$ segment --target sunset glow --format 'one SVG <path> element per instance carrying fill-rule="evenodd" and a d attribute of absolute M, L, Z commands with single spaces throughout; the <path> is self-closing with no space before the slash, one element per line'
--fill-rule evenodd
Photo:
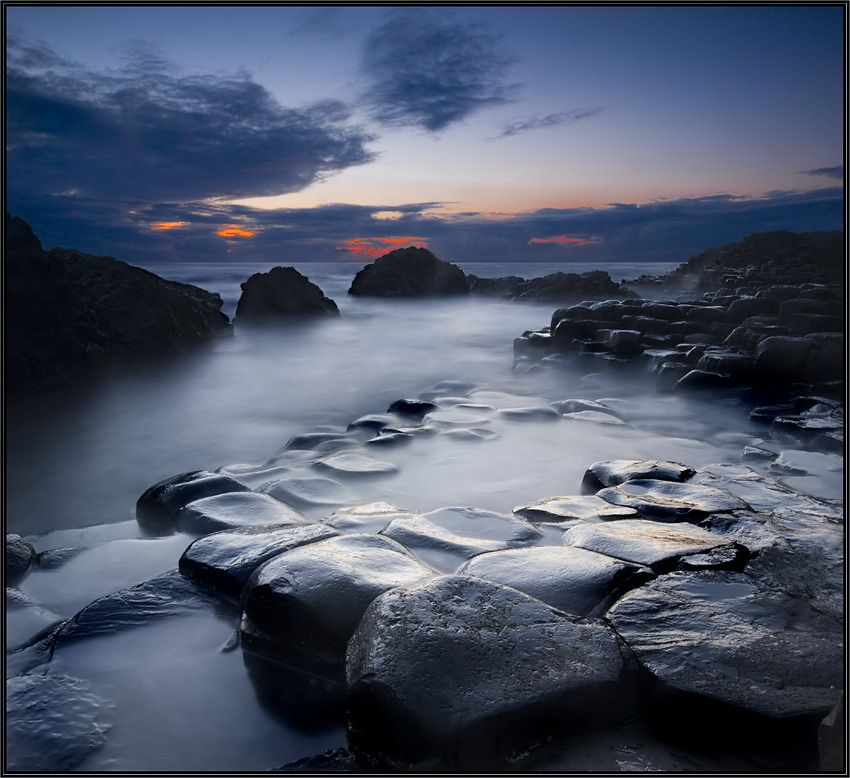
<path fill-rule="evenodd" d="M 151 225 L 152 229 L 157 231 L 161 231 L 174 229 L 189 225 L 189 222 L 185 221 L 176 221 L 172 222 L 156 222 Z"/>
<path fill-rule="evenodd" d="M 548 244 L 571 245 L 590 245 L 600 242 L 595 238 L 581 238 L 569 237 L 565 235 L 551 236 L 553 237 L 541 238 L 534 237 L 529 240 L 529 244 Z"/>
<path fill-rule="evenodd" d="M 231 225 L 218 231 L 217 234 L 223 237 L 250 237 L 255 235 L 254 231 L 247 230 L 237 225 Z"/>
<path fill-rule="evenodd" d="M 344 241 L 344 245 L 337 247 L 337 250 L 350 252 L 358 255 L 363 254 L 376 257 L 384 255 L 396 247 L 407 246 L 415 246 L 427 249 L 427 239 L 414 237 L 385 237 L 387 238 L 353 239 Z M 388 246 L 379 244 L 390 244 Z"/>

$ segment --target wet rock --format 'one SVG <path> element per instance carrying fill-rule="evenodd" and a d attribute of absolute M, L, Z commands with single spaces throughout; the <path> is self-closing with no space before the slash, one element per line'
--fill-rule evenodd
<path fill-rule="evenodd" d="M 347 431 L 356 431 L 373 432 L 392 425 L 398 423 L 398 418 L 389 414 L 372 414 L 357 418 L 348 425 Z"/>
<path fill-rule="evenodd" d="M 204 471 L 193 471 L 166 479 L 148 488 L 139 498 L 136 504 L 136 518 L 140 525 L 147 531 L 153 534 L 168 534 L 174 531 L 180 511 L 188 503 L 206 497 L 233 492 L 247 492 L 249 488 L 230 476 Z"/>
<path fill-rule="evenodd" d="M 642 664 L 668 687 L 684 692 L 770 717 L 825 716 L 838 700 L 843 681 L 842 625 L 829 617 L 819 613 L 804 602 L 765 587 L 740 573 L 711 571 L 688 574 L 674 573 L 657 579 L 622 597 L 607 613 L 608 620 L 631 647 Z"/>
<path fill-rule="evenodd" d="M 497 412 L 499 416 L 512 421 L 555 421 L 560 419 L 561 415 L 554 409 L 548 406 L 529 406 L 531 407 L 509 408 L 499 409 Z"/>
<path fill-rule="evenodd" d="M 349 718 L 349 748 L 380 769 L 400 771 L 441 771 L 474 772 L 504 769 L 512 757 L 556 735 L 617 723 L 634 711 L 638 691 L 629 653 L 605 623 L 570 616 L 518 591 L 483 580 L 464 576 L 442 576 L 388 592 L 371 603 L 349 644 L 346 665 Z"/>
<path fill-rule="evenodd" d="M 659 521 L 696 521 L 712 513 L 746 509 L 750 507 L 744 500 L 727 491 L 713 487 L 651 479 L 638 479 L 625 482 L 619 486 L 605 488 L 596 493 L 598 497 L 614 504 L 635 508 L 643 517 Z"/>
<path fill-rule="evenodd" d="M 628 481 L 638 479 L 650 479 L 683 482 L 694 476 L 695 471 L 691 468 L 681 464 L 669 461 L 647 460 L 612 460 L 597 462 L 591 465 L 584 474 L 581 487 L 584 493 L 594 493 L 605 487 L 617 486 Z"/>
<path fill-rule="evenodd" d="M 515 507 L 513 511 L 515 515 L 533 522 L 542 522 L 588 520 L 594 521 L 599 520 L 638 518 L 638 512 L 633 508 L 614 505 L 594 495 L 584 495 L 582 496 L 561 496 L 548 498 L 525 505 Z"/>
<path fill-rule="evenodd" d="M 436 569 L 445 572 L 453 572 L 465 560 L 479 553 L 529 545 L 539 540 L 543 536 L 538 529 L 523 519 L 482 509 L 459 507 L 441 508 L 412 518 L 394 519 L 381 533 L 399 542 Z"/>
<path fill-rule="evenodd" d="M 180 558 L 179 567 L 182 574 L 228 600 L 238 604 L 242 587 L 255 570 L 275 556 L 303 545 L 326 539 L 338 535 L 334 529 L 323 524 L 307 524 L 303 526 L 275 526 L 244 528 L 215 532 L 192 542 Z"/>
<path fill-rule="evenodd" d="M 420 419 L 430 412 L 438 410 L 438 406 L 431 402 L 419 400 L 401 399 L 392 403 L 387 409 L 387 413 L 397 413 L 415 417 Z"/>
<path fill-rule="evenodd" d="M 485 425 L 490 421 L 486 416 L 466 410 L 453 409 L 440 410 L 429 413 L 424 417 L 423 421 L 428 424 L 432 424 L 440 428 L 448 428 L 460 426 L 467 427 Z"/>
<path fill-rule="evenodd" d="M 425 248 L 411 247 L 397 249 L 380 257 L 356 273 L 348 294 L 377 297 L 422 297 L 456 295 L 468 295 L 470 291 L 469 281 L 461 269 L 455 265 L 442 261 Z"/>
<path fill-rule="evenodd" d="M 801 337 L 779 336 L 772 336 L 763 339 L 758 345 L 755 352 L 756 368 L 768 376 L 792 379 L 801 375 L 805 369 L 809 355 L 815 345 L 811 341 Z"/>
<path fill-rule="evenodd" d="M 574 412 L 561 414 L 563 419 L 569 421 L 589 422 L 599 424 L 612 426 L 629 427 L 627 423 L 621 419 L 606 412 L 593 410 L 584 410 Z"/>
<path fill-rule="evenodd" d="M 265 273 L 255 273 L 241 284 L 242 293 L 238 302 L 234 319 L 237 323 L 263 323 L 292 321 L 316 315 L 339 317 L 339 311 L 336 303 L 325 296 L 320 288 L 292 267 L 281 267 L 277 266 Z"/>
<path fill-rule="evenodd" d="M 496 438 L 500 437 L 499 433 L 489 429 L 483 428 L 458 428 L 454 429 L 446 429 L 441 431 L 440 434 L 457 440 L 472 441 L 492 440 Z"/>
<path fill-rule="evenodd" d="M 388 447 L 403 446 L 412 443 L 415 437 L 413 433 L 396 430 L 390 428 L 385 428 L 380 431 L 378 435 L 365 441 L 364 445 L 383 447 Z"/>
<path fill-rule="evenodd" d="M 177 519 L 177 527 L 180 531 L 195 534 L 206 534 L 230 529 L 256 527 L 274 524 L 303 524 L 309 521 L 305 516 L 294 509 L 269 495 L 253 492 L 233 492 L 204 498 L 190 502 L 181 509 Z"/>
<path fill-rule="evenodd" d="M 302 509 L 350 504 L 358 502 L 359 498 L 354 493 L 341 483 L 331 478 L 306 476 L 302 477 L 294 476 L 281 478 L 263 485 L 257 490 L 287 504 Z"/>
<path fill-rule="evenodd" d="M 38 563 L 38 555 L 33 546 L 17 534 L 7 532 L 5 542 L 5 578 L 7 585 L 14 585 L 24 578 L 31 568 Z"/>
<path fill-rule="evenodd" d="M 654 573 L 648 568 L 618 560 L 602 554 L 573 546 L 541 546 L 484 553 L 473 558 L 458 569 L 458 575 L 470 575 L 517 589 L 562 611 L 579 616 L 599 616 L 622 594 L 654 577 Z"/>
<path fill-rule="evenodd" d="M 329 457 L 316 461 L 311 467 L 326 472 L 337 477 L 368 477 L 392 475 L 399 472 L 399 468 L 391 463 L 352 453 L 346 453 Z"/>
<path fill-rule="evenodd" d="M 678 524 L 674 526 L 646 520 L 638 519 L 582 524 L 571 527 L 564 535 L 564 544 L 586 549 L 618 559 L 649 567 L 658 572 L 665 572 L 671 569 L 684 557 L 723 548 L 734 548 L 735 540 L 689 525 Z"/>
<path fill-rule="evenodd" d="M 82 680 L 54 673 L 40 675 L 21 675 L 6 680 L 5 753 L 5 768 L 15 772 L 65 772 L 74 769 L 92 753 L 103 746 L 113 722 L 113 704 L 96 693 Z"/>
<path fill-rule="evenodd" d="M 301 434 L 291 437 L 284 448 L 284 451 L 303 450 L 314 450 L 323 444 L 328 443 L 335 443 L 347 440 L 344 435 L 336 432 L 314 432 Z"/>
<path fill-rule="evenodd" d="M 388 503 L 381 501 L 335 510 L 330 516 L 322 519 L 322 523 L 326 524 L 343 533 L 366 533 L 375 534 L 379 533 L 393 520 L 399 518 L 411 518 L 419 514 L 403 510 Z"/>
<path fill-rule="evenodd" d="M 433 575 L 434 571 L 418 560 L 403 547 L 386 536 L 361 534 L 341 536 L 309 544 L 278 555 L 255 571 L 244 587 L 242 596 L 243 614 L 241 629 L 244 646 L 250 650 L 295 657 L 297 661 L 325 663 L 333 666 L 342 662 L 346 645 L 366 607 L 376 597 L 389 589 Z"/>
<path fill-rule="evenodd" d="M 579 399 L 568 399 L 561 401 L 552 403 L 552 406 L 557 412 L 562 414 L 575 413 L 583 411 L 594 411 L 600 413 L 605 413 L 617 418 L 621 418 L 621 414 L 603 403 L 595 401 Z"/>

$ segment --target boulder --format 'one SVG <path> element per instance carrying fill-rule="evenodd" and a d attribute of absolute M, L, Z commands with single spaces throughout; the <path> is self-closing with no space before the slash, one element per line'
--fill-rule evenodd
<path fill-rule="evenodd" d="M 138 499 L 136 505 L 136 518 L 140 525 L 150 534 L 169 534 L 175 531 L 179 515 L 185 504 L 207 497 L 234 492 L 248 492 L 249 488 L 232 477 L 207 471 L 191 471 L 159 482 L 148 488 Z"/>
<path fill-rule="evenodd" d="M 277 500 L 303 510 L 305 509 L 326 506 L 336 506 L 355 503 L 359 501 L 358 497 L 344 485 L 333 479 L 324 477 L 304 476 L 288 476 L 270 482 L 259 487 L 257 491 L 270 495 Z"/>
<path fill-rule="evenodd" d="M 736 510 L 746 510 L 751 507 L 743 500 L 730 492 L 714 487 L 652 479 L 638 479 L 627 481 L 618 486 L 608 487 L 597 492 L 598 497 L 615 505 L 631 507 L 637 510 L 642 517 L 658 521 L 697 521 L 712 513 L 726 512 Z"/>
<path fill-rule="evenodd" d="M 302 546 L 278 555 L 257 569 L 244 586 L 242 597 L 243 616 L 241 627 L 244 647 L 261 653 L 276 655 L 306 666 L 339 666 L 343 660 L 347 643 L 366 608 L 373 599 L 385 591 L 433 575 L 434 571 L 418 560 L 400 544 L 386 537 L 367 533 L 340 536 Z"/>
<path fill-rule="evenodd" d="M 349 294 L 374 297 L 422 297 L 468 295 L 471 289 L 467 277 L 458 266 L 445 262 L 426 249 L 412 246 L 398 249 L 380 257 L 357 273 L 349 290 Z"/>
<path fill-rule="evenodd" d="M 181 510 L 177 518 L 178 531 L 195 534 L 207 534 L 229 529 L 244 528 L 273 525 L 292 525 L 303 524 L 309 521 L 303 514 L 268 495 L 249 491 L 238 491 L 203 498 L 186 504 Z"/>
<path fill-rule="evenodd" d="M 401 399 L 392 403 L 387 410 L 387 414 L 396 413 L 414 417 L 420 419 L 430 412 L 438 410 L 438 406 L 431 402 L 412 399 Z"/>
<path fill-rule="evenodd" d="M 5 580 L 7 586 L 15 585 L 23 579 L 32 567 L 38 563 L 38 555 L 34 547 L 19 535 L 7 532 L 5 540 Z"/>
<path fill-rule="evenodd" d="M 689 525 L 678 524 L 673 526 L 648 520 L 637 519 L 611 522 L 584 523 L 571 527 L 564 535 L 564 544 L 588 550 L 651 568 L 658 572 L 665 572 L 671 569 L 684 557 L 723 548 L 737 551 L 735 555 L 748 554 L 733 539 Z"/>
<path fill-rule="evenodd" d="M 768 717 L 826 716 L 840 698 L 844 678 L 843 627 L 839 622 L 817 611 L 803 601 L 764 586 L 741 573 L 713 571 L 688 574 L 676 573 L 661 577 L 622 597 L 609 611 L 606 618 L 633 649 L 642 665 L 667 687 L 687 695 L 682 699 L 707 698 L 730 708 L 738 708 Z M 684 715 L 680 703 L 678 716 Z"/>
<path fill-rule="evenodd" d="M 341 478 L 360 478 L 392 475 L 399 472 L 399 468 L 394 464 L 353 453 L 343 453 L 320 459 L 313 463 L 312 467 L 316 469 Z"/>
<path fill-rule="evenodd" d="M 257 568 L 279 554 L 304 545 L 336 536 L 337 532 L 329 526 L 322 524 L 307 524 L 302 526 L 273 526 L 242 528 L 217 532 L 204 536 L 191 543 L 180 558 L 179 567 L 182 574 L 226 599 L 238 604 L 242 587 Z"/>
<path fill-rule="evenodd" d="M 510 769 L 510 759 L 556 735 L 618 723 L 634 712 L 639 689 L 630 655 L 616 634 L 603 622 L 570 616 L 514 589 L 468 576 L 441 576 L 389 591 L 370 604 L 349 644 L 346 660 L 350 749 L 379 769 L 406 772 L 488 772 Z"/>
<path fill-rule="evenodd" d="M 517 589 L 561 611 L 579 616 L 600 615 L 622 594 L 654 577 L 654 573 L 648 568 L 574 546 L 540 546 L 485 553 L 475 556 L 458 569 L 458 574 L 474 576 Z"/>
<path fill-rule="evenodd" d="M 639 513 L 633 508 L 614 505 L 594 495 L 585 495 L 581 496 L 558 496 L 548 498 L 514 508 L 512 513 L 533 522 L 590 521 L 637 518 Z"/>
<path fill-rule="evenodd" d="M 248 323 L 289 322 L 307 317 L 318 316 L 339 317 L 339 311 L 335 302 L 325 296 L 320 288 L 292 267 L 282 267 L 278 266 L 265 273 L 254 274 L 241 284 L 242 293 L 239 299 L 234 319 L 235 322 Z"/>
<path fill-rule="evenodd" d="M 221 311 L 222 301 L 220 296 L 191 285 L 165 280 L 150 272 L 109 257 L 100 257 L 60 248 L 45 251 L 27 223 L 7 215 L 4 260 L 4 305 L 5 389 L 12 394 L 59 389 L 87 368 L 112 358 L 185 352 L 196 344 L 230 332 L 230 322 Z"/>
<path fill-rule="evenodd" d="M 597 462 L 591 465 L 585 472 L 581 486 L 584 493 L 595 493 L 605 487 L 617 486 L 628 481 L 638 479 L 651 479 L 681 482 L 686 481 L 696 473 L 693 469 L 684 465 L 669 461 L 645 460 L 611 460 Z"/>
<path fill-rule="evenodd" d="M 6 681 L 5 750 L 5 769 L 16 772 L 58 773 L 73 770 L 91 754 L 102 747 L 113 724 L 114 706 L 83 681 L 56 673 L 13 676 Z"/>
<path fill-rule="evenodd" d="M 388 503 L 381 501 L 339 509 L 320 521 L 343 533 L 367 533 L 375 534 L 379 533 L 393 520 L 399 518 L 410 518 L 418 514 L 404 510 Z"/>

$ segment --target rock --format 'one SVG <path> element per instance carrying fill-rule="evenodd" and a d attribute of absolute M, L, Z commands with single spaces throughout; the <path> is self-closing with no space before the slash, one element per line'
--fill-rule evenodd
<path fill-rule="evenodd" d="M 298 662 L 338 665 L 343 661 L 346 645 L 368 604 L 376 597 L 389 589 L 433 575 L 433 571 L 393 540 L 379 535 L 356 534 L 336 537 L 303 546 L 278 555 L 257 569 L 245 585 L 242 596 L 243 616 L 241 628 L 244 646 L 250 650 L 296 658 Z"/>
<path fill-rule="evenodd" d="M 397 518 L 410 518 L 418 514 L 404 510 L 383 501 L 379 501 L 336 510 L 329 516 L 322 519 L 322 523 L 326 524 L 344 533 L 361 533 L 378 534 L 393 520 Z"/>
<path fill-rule="evenodd" d="M 645 460 L 613 460 L 593 463 L 585 472 L 581 486 L 583 493 L 595 493 L 605 487 L 617 486 L 628 481 L 638 479 L 651 479 L 681 482 L 686 481 L 694 475 L 695 471 L 691 468 L 681 464 L 669 461 Z"/>
<path fill-rule="evenodd" d="M 749 509 L 750 507 L 744 500 L 727 491 L 713 487 L 651 479 L 626 480 L 621 486 L 608 487 L 597 492 L 597 496 L 613 504 L 635 508 L 643 517 L 659 521 L 696 521 L 712 513 Z"/>
<path fill-rule="evenodd" d="M 38 563 L 38 555 L 33 546 L 19 535 L 7 532 L 5 542 L 5 575 L 6 585 L 14 585 L 24 578 L 31 568 Z"/>
<path fill-rule="evenodd" d="M 325 506 L 335 506 L 359 502 L 359 498 L 345 486 L 332 478 L 306 476 L 302 477 L 293 476 L 274 480 L 257 488 L 262 493 L 267 494 L 284 503 L 303 509 Z"/>
<path fill-rule="evenodd" d="M 274 524 L 283 525 L 305 524 L 309 521 L 304 515 L 266 494 L 242 491 L 211 496 L 187 503 L 181 510 L 177 519 L 177 529 L 182 532 L 197 534 L 207 534 L 220 531 L 241 528 L 260 527 Z"/>
<path fill-rule="evenodd" d="M 238 604 L 242 587 L 257 568 L 277 555 L 297 547 L 329 538 L 338 535 L 335 530 L 323 524 L 308 524 L 303 526 L 277 526 L 242 528 L 217 532 L 202 537 L 191 543 L 180 558 L 179 567 L 182 574 L 228 600 Z"/>
<path fill-rule="evenodd" d="M 638 518 L 638 512 L 633 508 L 614 505 L 594 495 L 568 496 L 547 498 L 526 505 L 513 508 L 514 514 L 533 522 L 573 521 L 621 519 Z"/>
<path fill-rule="evenodd" d="M 469 281 L 461 269 L 455 265 L 442 261 L 425 248 L 410 247 L 397 249 L 380 257 L 357 273 L 349 290 L 349 294 L 376 297 L 419 297 L 468 295 L 470 290 Z"/>
<path fill-rule="evenodd" d="M 313 463 L 312 467 L 339 477 L 368 477 L 392 475 L 399 472 L 399 468 L 391 463 L 352 453 L 346 453 L 324 458 Z"/>
<path fill-rule="evenodd" d="M 603 403 L 588 400 L 578 399 L 569 399 L 552 403 L 552 407 L 558 412 L 562 414 L 575 413 L 583 411 L 593 411 L 601 413 L 605 413 L 620 419 L 620 414 Z"/>
<path fill-rule="evenodd" d="M 806 366 L 809 355 L 815 345 L 811 341 L 802 337 L 771 336 L 766 338 L 759 343 L 756 349 L 756 368 L 769 376 L 777 376 L 792 379 L 802 374 Z"/>
<path fill-rule="evenodd" d="M 497 411 L 498 415 L 512 421 L 555 421 L 560 420 L 561 416 L 556 410 L 548 406 L 528 406 L 530 407 L 512 408 L 504 408 Z"/>
<path fill-rule="evenodd" d="M 284 451 L 312 450 L 316 449 L 324 444 L 331 444 L 335 445 L 339 443 L 348 442 L 348 440 L 342 433 L 332 432 L 314 432 L 301 434 L 291 437 L 284 447 Z"/>
<path fill-rule="evenodd" d="M 295 772 L 318 773 L 352 773 L 364 772 L 354 756 L 348 749 L 340 748 L 329 750 L 317 755 L 306 757 L 284 765 L 270 772 L 282 772 L 286 773 Z"/>
<path fill-rule="evenodd" d="M 14 772 L 37 772 L 41 773 L 66 772 L 74 769 L 92 753 L 102 748 L 113 722 L 113 704 L 97 694 L 84 681 L 55 673 L 37 675 L 21 675 L 6 680 L 5 753 L 5 768 Z"/>
<path fill-rule="evenodd" d="M 175 530 L 179 514 L 183 507 L 190 502 L 211 496 L 234 492 L 248 492 L 249 488 L 230 476 L 204 471 L 191 471 L 159 482 L 148 488 L 139 498 L 136 504 L 136 519 L 147 532 L 154 534 L 170 534 Z"/>
<path fill-rule="evenodd" d="M 579 616 L 599 616 L 622 594 L 654 577 L 654 573 L 648 568 L 626 562 L 595 552 L 572 546 L 540 546 L 478 554 L 458 569 L 458 574 L 474 576 L 517 589 L 562 611 Z"/>
<path fill-rule="evenodd" d="M 45 252 L 28 224 L 7 214 L 4 263 L 5 389 L 12 394 L 59 389 L 86 368 L 109 359 L 134 355 L 183 353 L 196 344 L 231 331 L 228 319 L 221 311 L 222 298 L 200 288 L 163 279 L 154 274 L 109 257 L 98 257 L 59 248 Z"/>
<path fill-rule="evenodd" d="M 638 519 L 609 522 L 597 522 L 580 524 L 572 527 L 564 534 L 564 543 L 651 568 L 657 572 L 665 572 L 671 569 L 684 557 L 696 554 L 701 554 L 721 548 L 733 548 L 736 544 L 730 538 L 688 525 L 672 525 Z"/>
<path fill-rule="evenodd" d="M 431 402 L 419 400 L 401 399 L 392 403 L 387 410 L 387 414 L 396 413 L 415 417 L 421 419 L 430 412 L 438 410 L 438 406 Z"/>
<path fill-rule="evenodd" d="M 234 321 L 241 323 L 255 323 L 286 322 L 313 316 L 326 316 L 339 317 L 339 311 L 336 303 L 325 296 L 320 288 L 292 267 L 274 267 L 269 272 L 253 274 L 241 285 L 242 293 L 238 302 Z"/>
<path fill-rule="evenodd" d="M 499 433 L 485 428 L 457 428 L 455 429 L 446 429 L 441 431 L 440 434 L 454 439 L 468 441 L 476 441 L 491 440 L 500 437 Z"/>
<path fill-rule="evenodd" d="M 842 625 L 785 593 L 772 591 L 740 573 L 711 571 L 689 574 L 675 573 L 659 578 L 624 596 L 608 611 L 607 618 L 635 652 L 640 662 L 658 679 L 672 689 L 770 717 L 825 716 L 839 699 L 843 682 Z"/>
<path fill-rule="evenodd" d="M 436 569 L 445 572 L 453 572 L 465 560 L 479 553 L 529 545 L 539 540 L 543 536 L 538 529 L 523 519 L 482 509 L 459 507 L 441 508 L 412 518 L 395 519 L 380 533 L 399 542 Z"/>
<path fill-rule="evenodd" d="M 376 599 L 368 608 L 350 642 L 346 660 L 349 720 L 349 748 L 378 769 L 408 772 L 488 772 L 509 769 L 510 759 L 553 736 L 617 723 L 634 711 L 638 689 L 629 653 L 605 623 L 570 616 L 516 590 L 473 577 L 443 576 L 395 589 Z"/>

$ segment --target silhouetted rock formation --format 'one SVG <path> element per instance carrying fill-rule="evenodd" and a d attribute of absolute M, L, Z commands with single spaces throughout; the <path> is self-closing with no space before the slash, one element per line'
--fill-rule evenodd
<path fill-rule="evenodd" d="M 377 297 L 421 297 L 455 295 L 467 295 L 470 291 L 470 284 L 464 272 L 458 266 L 442 261 L 425 248 L 408 247 L 395 250 L 377 259 L 356 274 L 348 294 Z"/>
<path fill-rule="evenodd" d="M 593 271 L 580 274 L 559 272 L 542 277 L 528 280 L 515 276 L 502 277 L 491 279 L 468 275 L 472 293 L 505 298 L 520 301 L 565 302 L 593 298 L 600 299 L 634 297 L 634 292 L 622 285 L 614 282 L 606 271 Z"/>
<path fill-rule="evenodd" d="M 5 269 L 6 389 L 12 393 L 61 388 L 74 373 L 107 358 L 127 355 L 184 352 L 194 344 L 231 330 L 228 319 L 220 310 L 222 303 L 220 296 L 191 285 L 165 280 L 150 272 L 109 257 L 98 257 L 59 247 L 46 252 L 26 221 L 6 215 Z"/>
<path fill-rule="evenodd" d="M 269 272 L 254 274 L 241 284 L 242 294 L 238 303 L 234 320 L 240 323 L 249 322 L 253 323 L 291 321 L 307 316 L 323 315 L 330 316 L 339 316 L 339 311 L 335 302 L 325 296 L 320 288 L 292 267 L 274 267 Z"/>

